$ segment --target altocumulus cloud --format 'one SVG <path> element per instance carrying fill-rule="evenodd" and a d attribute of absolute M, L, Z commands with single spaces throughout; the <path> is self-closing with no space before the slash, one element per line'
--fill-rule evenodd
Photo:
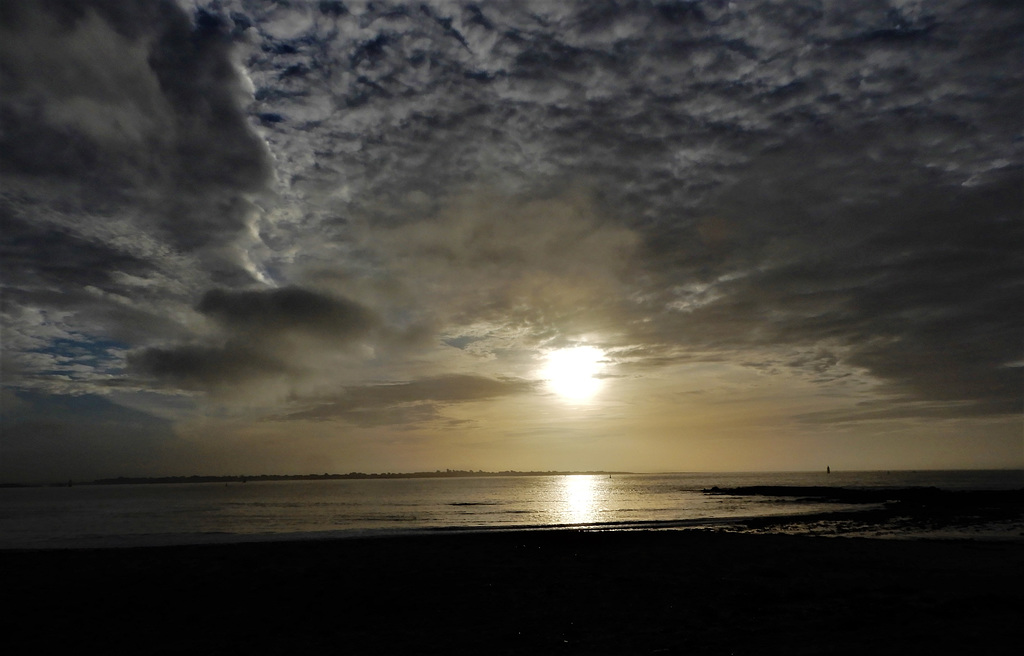
<path fill-rule="evenodd" d="M 444 190 L 457 189 L 469 170 L 479 180 L 528 197 L 583 183 L 622 232 L 642 242 L 630 289 L 610 288 L 601 327 L 619 326 L 607 345 L 652 363 L 769 350 L 790 369 L 797 369 L 808 346 L 826 350 L 842 373 L 866 372 L 889 385 L 890 401 L 906 400 L 901 412 L 913 414 L 920 399 L 949 402 L 967 412 L 1012 412 L 1019 407 L 1020 227 L 1020 92 L 1021 12 L 1003 3 L 745 3 L 540 3 L 346 5 L 346 10 L 262 8 L 249 15 L 262 45 L 248 59 L 259 109 L 275 118 L 266 136 L 288 160 L 281 167 L 292 172 L 289 194 L 315 201 L 310 213 L 343 213 L 349 220 L 320 222 L 344 245 L 361 218 L 381 227 L 445 213 Z M 506 278 L 544 270 L 533 260 L 508 261 L 517 239 L 534 239 L 539 252 L 560 221 L 521 216 L 494 220 L 491 235 L 507 229 L 503 251 L 467 239 L 466 221 L 422 223 L 401 230 L 431 235 L 388 260 L 399 270 L 407 260 L 446 262 L 454 277 L 484 258 Z M 545 326 L 512 313 L 541 311 L 539 305 L 502 303 L 478 267 L 487 299 L 475 303 L 476 317 L 449 318 L 449 332 L 475 338 L 486 332 L 484 319 L 536 340 L 585 329 L 571 322 L 572 299 L 558 298 L 563 316 Z M 472 220 L 484 225 L 493 209 L 475 208 Z M 332 148 L 310 148 L 313 139 L 331 139 Z M 291 232 L 295 223 L 282 219 L 274 229 Z M 610 261 L 597 249 L 591 267 Z"/>

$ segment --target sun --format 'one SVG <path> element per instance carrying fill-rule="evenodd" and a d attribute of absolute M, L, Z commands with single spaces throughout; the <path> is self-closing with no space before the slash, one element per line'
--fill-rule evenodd
<path fill-rule="evenodd" d="M 569 348 L 557 349 L 546 354 L 546 362 L 540 373 L 540 377 L 547 381 L 549 388 L 564 399 L 579 401 L 587 400 L 594 396 L 601 387 L 603 381 L 595 376 L 604 368 L 604 353 L 598 348 L 591 346 L 579 346 Z"/>

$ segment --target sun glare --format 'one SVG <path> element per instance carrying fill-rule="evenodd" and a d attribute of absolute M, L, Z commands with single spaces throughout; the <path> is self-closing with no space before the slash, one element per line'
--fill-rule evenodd
<path fill-rule="evenodd" d="M 547 354 L 546 363 L 540 373 L 541 377 L 546 380 L 550 389 L 563 398 L 578 401 L 586 400 L 595 395 L 602 385 L 602 380 L 596 377 L 603 368 L 604 353 L 598 348 L 591 346 L 580 346 L 555 350 Z"/>

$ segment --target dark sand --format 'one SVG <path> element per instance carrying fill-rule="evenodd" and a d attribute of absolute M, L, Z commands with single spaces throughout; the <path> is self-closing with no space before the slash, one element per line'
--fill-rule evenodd
<path fill-rule="evenodd" d="M 1018 542 L 902 541 L 689 531 L 598 533 L 540 531 L 130 549 L 0 552 L 4 599 L 9 605 L 3 614 L 5 654 L 106 654 L 706 654 L 1016 654 L 1024 640 L 1024 545 Z"/>

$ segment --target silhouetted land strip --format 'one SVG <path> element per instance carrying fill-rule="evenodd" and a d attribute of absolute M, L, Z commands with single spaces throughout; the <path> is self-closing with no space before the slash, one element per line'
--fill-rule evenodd
<path fill-rule="evenodd" d="M 851 488 L 820 486 L 750 486 L 727 488 L 716 487 L 703 490 L 710 494 L 726 495 L 787 497 L 812 501 L 830 501 L 844 503 L 896 503 L 917 505 L 970 506 L 1015 503 L 1024 502 L 1024 488 L 1016 490 L 946 490 L 934 487 L 876 488 Z"/>
<path fill-rule="evenodd" d="M 1013 490 L 971 490 L 955 491 L 929 487 L 889 488 L 849 488 L 818 486 L 750 486 L 745 487 L 705 489 L 705 493 L 713 495 L 764 496 L 791 498 L 796 503 L 815 503 L 828 502 L 870 505 L 870 509 L 855 513 L 843 512 L 828 512 L 796 517 L 784 516 L 755 518 L 743 522 L 748 528 L 761 528 L 798 522 L 806 524 L 812 521 L 850 520 L 860 525 L 850 525 L 850 530 L 862 530 L 867 524 L 879 527 L 890 526 L 905 529 L 914 526 L 935 528 L 981 524 L 985 522 L 999 522 L 1024 519 L 1024 488 Z"/>
<path fill-rule="evenodd" d="M 449 469 L 432 471 L 396 473 L 391 472 L 379 473 L 352 472 L 342 474 L 266 475 L 247 476 L 243 475 L 221 476 L 204 476 L 200 475 L 161 477 L 120 477 L 95 480 L 89 483 L 106 485 L 119 484 L 152 484 L 201 483 L 240 483 L 252 481 L 323 480 L 443 478 L 486 477 L 573 475 L 617 475 L 630 473 L 614 471 L 516 471 L 512 470 L 495 472 Z"/>
<path fill-rule="evenodd" d="M 1018 543 L 957 541 L 894 541 L 692 531 L 594 533 L 522 532 L 126 549 L 0 552 L 0 571 L 5 572 L 5 644 L 29 646 L 32 653 L 258 654 L 654 654 L 1011 654 L 1024 638 L 1018 610 L 1024 606 L 1024 551 Z"/>

